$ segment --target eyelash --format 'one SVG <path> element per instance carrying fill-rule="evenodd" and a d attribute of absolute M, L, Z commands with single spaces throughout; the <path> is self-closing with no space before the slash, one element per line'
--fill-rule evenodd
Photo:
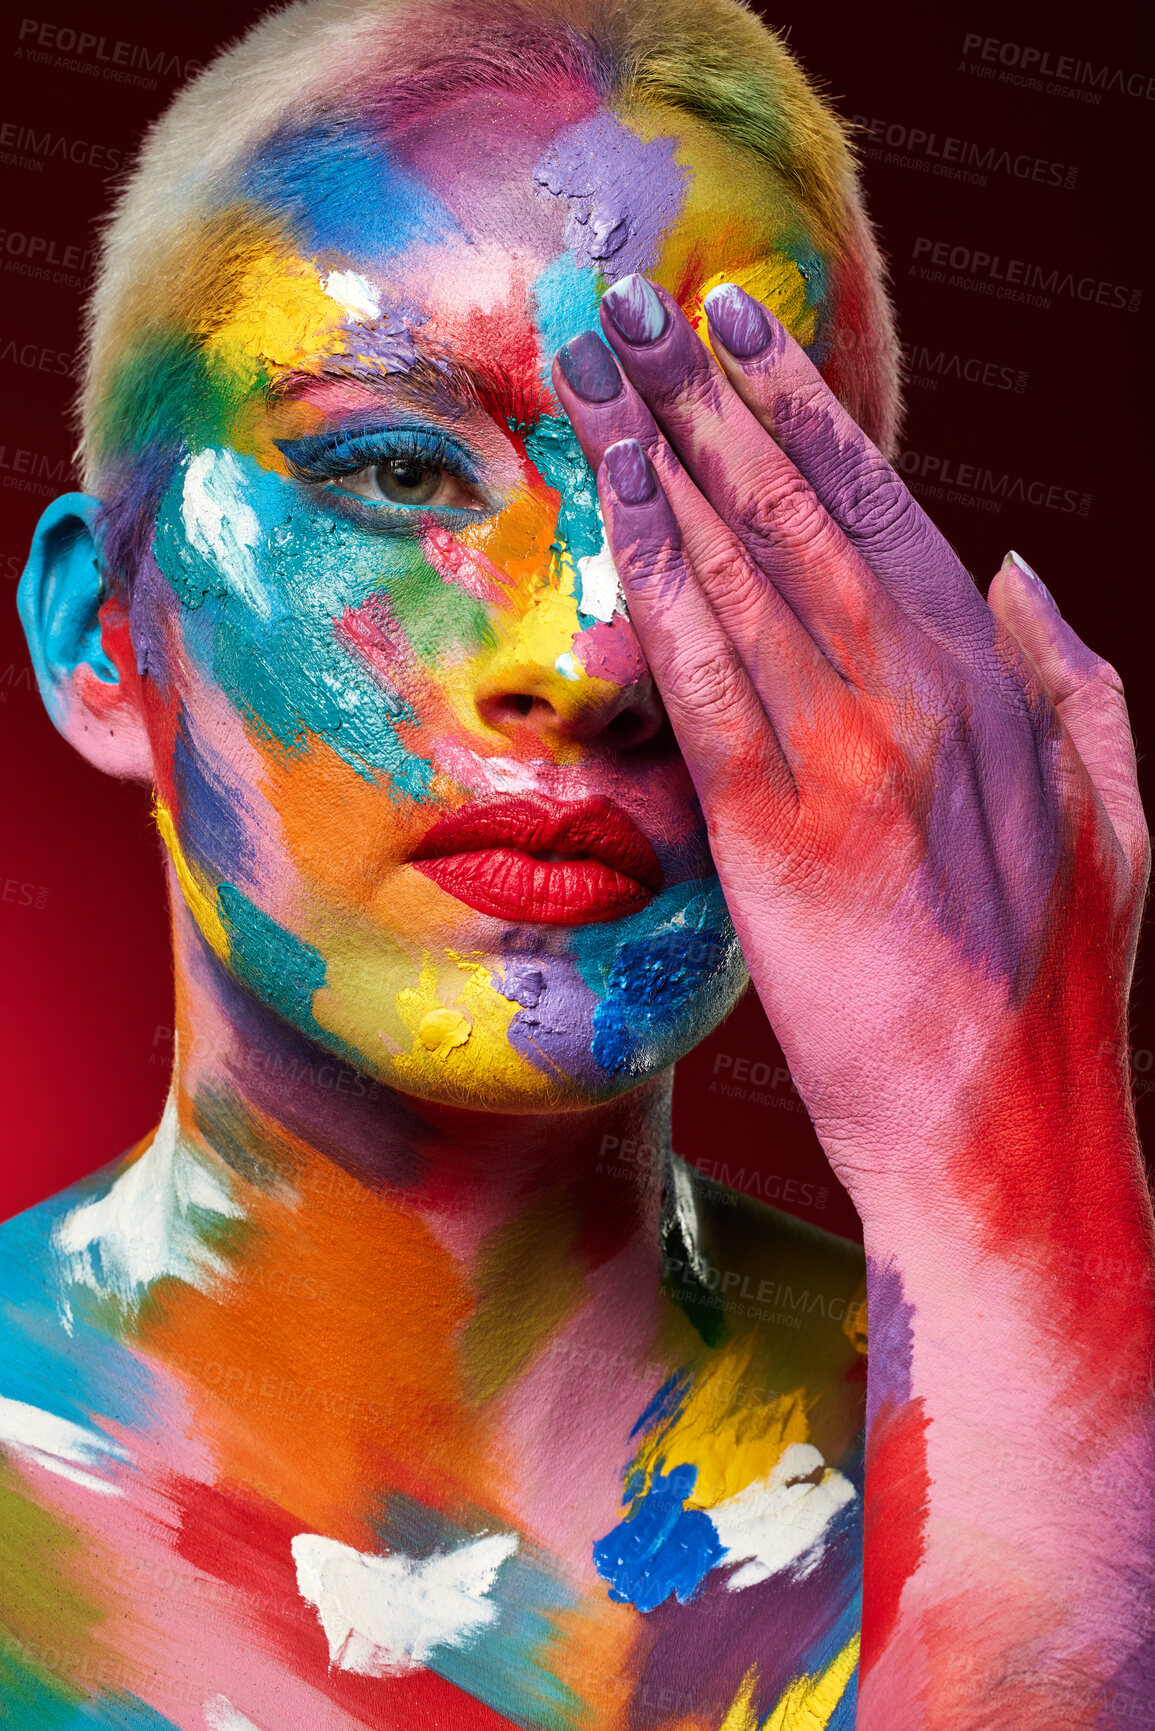
<path fill-rule="evenodd" d="M 398 459 L 412 459 L 444 469 L 466 485 L 481 489 L 476 469 L 463 450 L 436 431 L 419 428 L 395 428 L 356 433 L 310 435 L 294 440 L 275 440 L 295 478 L 308 484 L 324 486 L 329 497 L 339 502 L 341 509 L 374 528 L 407 533 L 420 532 L 413 519 L 433 513 L 448 527 L 458 527 L 476 521 L 488 511 L 481 500 L 477 511 L 454 508 L 430 508 L 429 512 L 372 501 L 333 486 L 340 478 Z"/>

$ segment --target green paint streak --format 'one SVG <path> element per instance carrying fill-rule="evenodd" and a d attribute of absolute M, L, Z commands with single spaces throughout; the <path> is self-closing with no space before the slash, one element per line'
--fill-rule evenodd
<path fill-rule="evenodd" d="M 482 604 L 456 585 L 448 584 L 431 568 L 418 547 L 414 547 L 415 556 L 405 569 L 390 578 L 386 592 L 390 609 L 419 659 L 426 664 L 436 666 L 443 662 L 447 647 L 457 644 L 471 655 L 495 642 L 488 615 Z"/>
<path fill-rule="evenodd" d="M 300 1170 L 300 1161 L 286 1142 L 262 1126 L 241 1100 L 223 1091 L 206 1086 L 197 1090 L 193 1104 L 193 1121 L 197 1131 L 221 1159 L 236 1173 L 259 1190 L 272 1193 L 284 1179 L 293 1177 Z"/>
<path fill-rule="evenodd" d="M 267 384 L 267 375 L 245 381 L 212 365 L 200 349 L 198 337 L 186 330 L 170 328 L 137 344 L 118 367 L 100 409 L 96 436 L 103 461 L 113 461 L 156 445 L 176 448 L 183 442 L 191 449 L 226 443 L 238 412 L 254 389 Z"/>
<path fill-rule="evenodd" d="M 39 1508 L 21 1492 L 17 1473 L 0 1458 L 0 1608 L 4 1637 L 0 1642 L 0 1706 L 12 1713 L 7 1724 L 47 1731 L 74 1723 L 75 1706 L 83 1694 L 37 1661 L 37 1656 L 53 1649 L 80 1657 L 82 1649 L 98 1661 L 106 1652 L 93 1653 L 92 1630 L 105 1619 L 103 1610 L 77 1586 L 74 1576 L 88 1574 L 93 1564 L 89 1546 L 54 1516 Z"/>
<path fill-rule="evenodd" d="M 481 1403 L 499 1394 L 524 1368 L 566 1318 L 577 1308 L 585 1291 L 584 1274 L 563 1237 L 573 1211 L 563 1194 L 555 1192 L 541 1199 L 519 1217 L 491 1234 L 483 1249 L 478 1270 L 479 1307 L 466 1329 L 463 1344 L 463 1365 L 466 1387 L 473 1401 Z M 566 1248 L 559 1257 L 559 1237 Z"/>

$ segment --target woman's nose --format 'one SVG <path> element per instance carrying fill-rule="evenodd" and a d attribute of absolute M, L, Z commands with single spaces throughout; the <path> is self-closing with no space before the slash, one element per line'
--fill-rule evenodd
<path fill-rule="evenodd" d="M 579 743 L 625 751 L 652 740 L 665 725 L 665 711 L 631 624 L 620 613 L 609 624 L 601 623 L 573 638 L 571 650 L 558 655 L 556 636 L 535 655 L 523 639 L 497 655 L 486 669 L 475 691 L 475 706 L 484 725 L 513 739 Z"/>

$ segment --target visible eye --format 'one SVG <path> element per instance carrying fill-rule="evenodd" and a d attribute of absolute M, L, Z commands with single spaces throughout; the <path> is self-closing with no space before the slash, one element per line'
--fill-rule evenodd
<path fill-rule="evenodd" d="M 484 509 L 484 503 L 468 485 L 441 464 L 417 455 L 399 455 L 342 476 L 338 484 L 341 490 L 373 502 L 412 508 L 439 509 Z"/>

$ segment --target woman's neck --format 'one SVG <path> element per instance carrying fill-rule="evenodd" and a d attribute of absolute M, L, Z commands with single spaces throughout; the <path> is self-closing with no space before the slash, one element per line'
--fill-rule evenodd
<path fill-rule="evenodd" d="M 495 1239 L 532 1220 L 537 1235 L 557 1232 L 559 1257 L 572 1257 L 576 1248 L 595 1267 L 631 1246 L 657 1262 L 661 1173 L 669 1143 L 672 1071 L 602 1106 L 549 1113 L 481 1111 L 404 1096 L 314 1043 L 238 986 L 208 949 L 179 900 L 174 915 L 177 1037 L 173 1092 L 183 1140 L 212 1162 L 222 1162 L 245 1182 L 293 1196 L 296 1216 L 334 1195 L 375 1197 L 422 1219 L 437 1241 L 463 1266 L 491 1256 Z"/>

